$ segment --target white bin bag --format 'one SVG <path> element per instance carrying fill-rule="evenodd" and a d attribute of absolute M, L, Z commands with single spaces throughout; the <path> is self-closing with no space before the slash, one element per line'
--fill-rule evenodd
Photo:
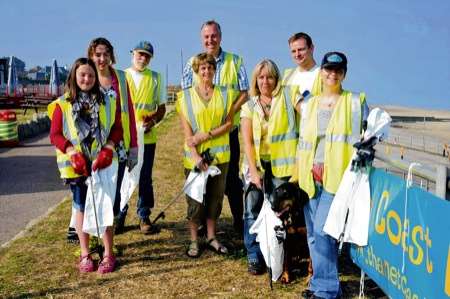
<path fill-rule="evenodd" d="M 140 173 L 143 164 L 144 146 L 144 128 L 141 122 L 137 124 L 137 132 L 138 154 L 138 161 L 134 168 L 129 172 L 126 166 L 120 190 L 121 195 L 120 210 L 122 210 L 128 202 L 139 183 Z"/>
<path fill-rule="evenodd" d="M 361 246 L 367 246 L 370 211 L 370 195 L 369 174 L 367 169 L 358 169 L 351 172 L 351 162 L 345 171 L 338 189 L 336 193 L 329 211 L 327 219 L 323 229 L 324 232 L 341 242 L 349 242 Z M 378 108 L 374 108 L 370 113 L 367 120 L 368 124 L 367 129 L 364 134 L 364 140 L 368 140 L 375 135 L 378 141 L 386 139 L 388 136 L 390 126 L 391 118 L 386 112 Z M 356 157 L 356 153 L 352 156 L 352 160 Z"/>
<path fill-rule="evenodd" d="M 275 226 L 282 226 L 282 222 L 276 215 L 272 209 L 270 202 L 266 199 L 264 199 L 263 205 L 259 214 L 255 222 L 251 227 L 249 231 L 252 234 L 257 234 L 256 241 L 259 242 L 260 248 L 265 261 L 266 265 L 272 269 L 272 281 L 277 281 L 281 275 L 283 270 L 284 252 L 283 243 L 278 241 L 275 230 Z"/>
<path fill-rule="evenodd" d="M 91 235 L 97 236 L 97 231 L 94 210 L 93 197 L 94 197 L 98 223 L 100 236 L 97 237 L 102 237 L 107 227 L 113 225 L 114 216 L 113 213 L 113 208 L 115 197 L 117 181 L 118 162 L 114 160 L 108 168 L 100 169 L 92 173 L 92 177 L 87 179 L 86 183 L 88 187 L 87 194 L 84 216 L 83 227 L 83 231 Z"/>
<path fill-rule="evenodd" d="M 203 203 L 204 195 L 206 193 L 206 189 L 207 181 L 209 176 L 213 177 L 222 174 L 220 170 L 217 166 L 211 165 L 206 171 L 196 172 L 193 170 L 190 172 L 183 188 L 185 193 L 193 199 L 201 204 Z"/>

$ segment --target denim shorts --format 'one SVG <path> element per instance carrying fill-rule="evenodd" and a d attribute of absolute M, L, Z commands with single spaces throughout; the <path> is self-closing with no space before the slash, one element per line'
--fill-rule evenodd
<path fill-rule="evenodd" d="M 72 204 L 75 209 L 81 212 L 84 212 L 85 208 L 86 199 L 87 191 L 87 185 L 83 182 L 78 182 L 76 183 L 71 183 L 70 186 L 73 195 Z"/>

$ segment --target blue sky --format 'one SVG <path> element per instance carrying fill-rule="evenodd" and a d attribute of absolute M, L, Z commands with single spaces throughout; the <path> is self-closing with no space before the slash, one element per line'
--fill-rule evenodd
<path fill-rule="evenodd" d="M 315 44 L 315 56 L 318 63 L 326 52 L 336 50 L 347 54 L 349 61 L 349 70 L 344 84 L 347 89 L 366 92 L 370 104 L 386 104 L 450 110 L 450 23 L 447 15 L 450 10 L 450 1 L 387 0 L 361 1 L 357 0 L 285 1 L 252 1 L 234 0 L 212 1 L 201 0 L 193 1 L 125 1 L 111 0 L 49 1 L 3 0 L 0 4 L 2 23 L 0 39 L 0 56 L 14 55 L 25 61 L 28 68 L 37 65 L 50 65 L 54 57 L 60 65 L 71 64 L 77 57 L 85 55 L 87 45 L 92 38 L 103 36 L 109 39 L 115 47 L 119 68 L 127 68 L 130 61 L 129 50 L 140 40 L 145 39 L 151 41 L 155 48 L 155 56 L 150 67 L 164 73 L 169 68 L 169 83 L 178 83 L 180 79 L 182 48 L 184 60 L 201 51 L 199 27 L 205 20 L 214 19 L 221 23 L 223 32 L 222 48 L 242 55 L 249 77 L 256 63 L 263 58 L 272 58 L 282 69 L 293 66 L 286 41 L 294 32 L 304 31 L 311 35 Z"/>

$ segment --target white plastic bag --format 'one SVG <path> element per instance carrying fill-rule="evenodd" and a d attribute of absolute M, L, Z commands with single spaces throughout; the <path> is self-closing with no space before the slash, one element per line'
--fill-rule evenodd
<path fill-rule="evenodd" d="M 138 154 L 138 159 L 137 163 L 130 173 L 127 166 L 125 170 L 120 190 L 121 195 L 120 210 L 122 210 L 128 202 L 139 183 L 140 174 L 143 163 L 144 147 L 144 132 L 145 130 L 142 123 L 137 123 L 137 132 Z"/>
<path fill-rule="evenodd" d="M 191 170 L 183 188 L 185 191 L 185 193 L 193 199 L 202 204 L 203 202 L 204 194 L 206 193 L 206 189 L 207 181 L 209 176 L 213 177 L 221 174 L 220 169 L 216 166 L 213 165 L 208 167 L 207 171 L 197 172 Z"/>
<path fill-rule="evenodd" d="M 343 232 L 344 233 L 342 241 L 354 243 L 359 246 L 363 246 L 367 245 L 368 237 L 368 232 L 370 212 L 370 192 L 369 177 L 366 172 L 354 172 L 350 170 L 351 166 L 350 164 L 345 171 L 339 187 L 331 205 L 323 230 L 325 233 L 338 240 Z"/>
<path fill-rule="evenodd" d="M 281 226 L 282 224 L 281 220 L 279 219 L 271 208 L 270 202 L 266 199 L 264 199 L 263 205 L 259 214 L 255 222 L 250 228 L 249 232 L 252 234 L 257 234 L 256 241 L 259 242 L 260 248 L 267 266 L 272 269 L 272 281 L 277 281 L 281 275 L 283 270 L 284 252 L 283 243 L 278 241 L 275 230 L 275 226 Z"/>
<path fill-rule="evenodd" d="M 95 205 L 100 236 L 97 237 L 102 237 L 107 227 L 112 226 L 114 217 L 113 212 L 113 208 L 115 197 L 117 181 L 118 162 L 114 160 L 109 167 L 95 171 L 86 181 L 88 187 L 85 208 L 83 224 L 83 231 L 92 235 L 97 236 L 97 226 L 94 211 L 94 205 L 93 200 L 95 200 Z"/>

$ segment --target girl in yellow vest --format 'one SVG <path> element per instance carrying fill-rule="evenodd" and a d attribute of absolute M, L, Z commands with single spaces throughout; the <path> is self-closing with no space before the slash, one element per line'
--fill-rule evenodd
<path fill-rule="evenodd" d="M 294 104 L 290 98 L 288 89 L 281 89 L 281 80 L 278 68 L 273 61 L 266 59 L 256 65 L 252 75 L 250 90 L 251 97 L 249 101 L 243 105 L 241 115 L 241 131 L 244 143 L 244 149 L 245 157 L 243 167 L 243 171 L 245 182 L 244 217 L 244 243 L 247 249 L 248 267 L 248 272 L 254 275 L 262 274 L 266 268 L 259 245 L 256 241 L 256 234 L 250 234 L 249 230 L 257 218 L 262 206 L 264 197 L 262 191 L 263 179 L 264 181 L 264 192 L 271 194 L 272 190 L 283 183 L 288 181 L 292 174 L 295 164 L 297 138 L 297 129 L 295 118 Z"/>
<path fill-rule="evenodd" d="M 213 80 L 216 69 L 216 62 L 213 56 L 209 54 L 203 53 L 196 56 L 193 62 L 193 70 L 200 77 L 199 83 L 193 87 L 180 91 L 177 95 L 176 109 L 179 114 L 185 138 L 183 160 L 186 177 L 195 166 L 201 171 L 206 171 L 209 166 L 202 161 L 201 153 L 209 149 L 214 158 L 212 164 L 216 165 L 221 171 L 220 175 L 208 178 L 206 189 L 202 204 L 187 196 L 188 209 L 187 214 L 191 238 L 191 242 L 186 253 L 189 257 L 197 257 L 201 254 L 198 239 L 198 227 L 206 217 L 208 247 L 219 254 L 227 254 L 229 250 L 216 239 L 216 222 L 221 212 L 230 152 L 228 131 L 232 128 L 233 112 L 230 113 L 234 98 L 238 95 L 237 91 L 213 85 Z"/>
<path fill-rule="evenodd" d="M 94 62 L 86 58 L 79 58 L 75 62 L 68 77 L 65 94 L 50 104 L 48 110 L 51 121 L 50 141 L 56 148 L 57 163 L 61 174 L 61 178 L 70 186 L 73 196 L 73 206 L 76 210 L 76 230 L 80 241 L 81 253 L 78 266 L 81 273 L 94 271 L 94 263 L 89 253 L 89 235 L 82 231 L 87 188 L 85 182 L 91 171 L 108 167 L 112 162 L 116 144 L 122 139 L 122 128 L 120 118 L 120 110 L 116 110 L 115 97 L 110 97 L 101 92 Z M 112 227 L 108 227 L 104 234 L 103 241 L 105 248 L 103 259 L 99 264 L 98 273 L 108 273 L 114 271 L 116 262 L 112 249 L 113 245 L 113 236 Z"/>
<path fill-rule="evenodd" d="M 323 89 L 321 94 L 312 98 L 307 102 L 298 104 L 297 110 L 300 114 L 300 132 L 297 157 L 297 173 L 299 185 L 311 198 L 304 208 L 310 254 L 313 268 L 313 274 L 308 288 L 303 295 L 309 298 L 314 295 L 318 298 L 337 298 L 342 295 L 339 281 L 337 265 L 337 241 L 322 231 L 332 201 L 354 150 L 352 145 L 360 139 L 363 114 L 365 107 L 365 95 L 343 90 L 342 85 L 347 69 L 347 59 L 345 55 L 339 52 L 330 52 L 325 55 L 322 61 L 320 73 L 323 84 Z"/>

